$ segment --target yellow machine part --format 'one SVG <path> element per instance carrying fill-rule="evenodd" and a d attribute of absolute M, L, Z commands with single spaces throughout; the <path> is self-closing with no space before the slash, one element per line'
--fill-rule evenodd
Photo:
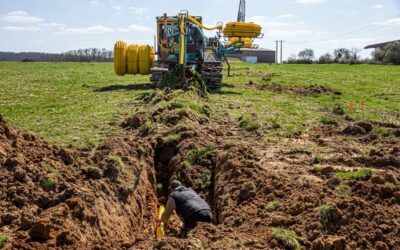
<path fill-rule="evenodd" d="M 243 48 L 252 48 L 253 44 L 253 40 L 250 38 L 246 38 L 232 37 L 234 38 L 230 38 L 228 42 L 224 45 L 227 46 L 228 46 L 232 44 L 233 43 L 240 41 L 244 43 Z"/>
<path fill-rule="evenodd" d="M 151 66 L 154 65 L 156 58 L 155 48 L 152 46 L 150 48 L 150 58 Z"/>
<path fill-rule="evenodd" d="M 127 73 L 130 74 L 138 74 L 139 72 L 139 68 L 138 49 L 138 45 L 136 44 L 131 44 L 127 49 Z"/>
<path fill-rule="evenodd" d="M 116 74 L 122 76 L 126 74 L 127 66 L 127 50 L 128 46 L 126 42 L 122 41 L 117 41 L 114 47 L 114 69 Z"/>
<path fill-rule="evenodd" d="M 164 225 L 162 222 L 161 224 L 157 226 L 156 233 L 156 238 L 159 240 L 163 239 L 165 236 Z M 158 218 L 161 219 L 161 217 L 165 210 L 165 207 L 162 205 L 160 205 L 158 213 Z"/>
<path fill-rule="evenodd" d="M 225 36 L 230 37 L 242 37 L 253 38 L 257 37 L 261 34 L 261 30 L 262 30 L 261 26 L 252 22 L 228 22 L 222 32 L 223 32 Z"/>
<path fill-rule="evenodd" d="M 151 50 L 152 52 L 151 46 L 147 45 L 140 45 L 138 49 L 138 57 L 139 69 L 139 73 L 142 75 L 146 75 L 150 74 L 151 63 L 152 61 Z"/>
<path fill-rule="evenodd" d="M 198 26 L 203 29 L 208 30 L 222 29 L 222 25 L 218 25 L 214 27 L 207 27 L 202 24 L 197 20 L 193 17 L 192 16 L 188 16 L 188 18 L 190 21 Z"/>

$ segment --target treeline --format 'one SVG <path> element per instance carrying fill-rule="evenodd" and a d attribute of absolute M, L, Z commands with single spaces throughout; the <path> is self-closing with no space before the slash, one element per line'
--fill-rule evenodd
<path fill-rule="evenodd" d="M 311 64 L 315 63 L 320 64 L 331 64 L 335 63 L 344 64 L 385 64 L 400 65 L 400 42 L 394 42 L 387 45 L 383 49 L 378 49 L 372 53 L 372 59 L 361 59 L 359 54 L 362 50 L 354 48 L 350 49 L 342 48 L 335 49 L 331 55 L 331 53 L 327 53 L 323 55 L 316 59 L 314 55 L 314 51 L 311 49 L 306 49 L 299 52 L 297 56 L 293 55 L 288 59 L 287 63 L 292 64 Z"/>
<path fill-rule="evenodd" d="M 60 54 L 45 53 L 31 52 L 23 52 L 19 53 L 9 52 L 0 52 L 0 61 L 26 61 L 30 62 L 34 61 L 39 62 L 109 62 L 113 61 L 113 52 L 109 50 L 105 49 L 91 48 L 86 49 L 72 50 L 71 51 L 63 52 Z"/>

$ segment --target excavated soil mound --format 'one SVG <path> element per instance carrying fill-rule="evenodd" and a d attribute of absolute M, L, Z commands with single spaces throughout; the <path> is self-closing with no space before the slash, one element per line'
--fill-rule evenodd
<path fill-rule="evenodd" d="M 88 149 L 79 150 L 52 146 L 31 134 L 12 129 L 0 118 L 0 223 L 1 233 L 9 236 L 9 247 L 15 249 L 46 249 L 50 248 L 91 249 L 129 248 L 140 234 L 151 235 L 154 231 L 154 218 L 157 202 L 155 191 L 155 175 L 152 156 L 153 152 L 148 143 L 125 138 L 116 138 L 100 145 L 96 150 Z"/>

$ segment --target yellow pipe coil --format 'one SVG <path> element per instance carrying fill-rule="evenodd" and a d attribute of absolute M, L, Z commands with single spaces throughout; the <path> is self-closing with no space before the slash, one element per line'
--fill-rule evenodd
<path fill-rule="evenodd" d="M 194 17 L 190 16 L 188 16 L 188 18 L 191 22 L 195 24 L 201 28 L 206 30 L 210 30 L 221 29 L 222 27 L 222 25 L 220 25 L 213 27 L 207 27 L 202 24 L 195 19 Z"/>
<path fill-rule="evenodd" d="M 164 223 L 159 223 L 161 224 L 157 226 L 156 231 L 156 236 L 158 240 L 160 240 L 164 238 L 165 234 L 164 227 Z M 161 219 L 161 217 L 165 210 L 165 207 L 162 205 L 160 205 L 158 213 L 158 218 Z"/>
<path fill-rule="evenodd" d="M 126 74 L 127 66 L 126 53 L 127 55 L 127 48 L 128 46 L 126 42 L 122 41 L 119 41 L 115 44 L 114 49 L 114 70 L 116 74 L 122 76 Z"/>
<path fill-rule="evenodd" d="M 226 25 L 222 32 L 223 32 L 225 36 L 232 37 L 244 37 L 253 38 L 258 37 L 261 33 L 262 29 L 260 25 L 250 22 L 246 23 L 247 22 L 230 22 L 226 24 Z"/>
<path fill-rule="evenodd" d="M 130 74 L 138 74 L 139 70 L 138 59 L 138 46 L 137 44 L 133 44 L 129 46 L 127 50 L 127 73 Z"/>
<path fill-rule="evenodd" d="M 253 40 L 250 38 L 245 38 L 233 37 L 231 38 L 230 38 L 228 42 L 224 45 L 227 46 L 228 46 L 234 43 L 239 41 L 243 42 L 243 46 L 241 47 L 246 48 L 252 48 L 253 44 Z"/>
<path fill-rule="evenodd" d="M 138 49 L 138 53 L 139 73 L 142 75 L 146 75 L 150 74 L 151 62 L 151 46 L 147 45 L 140 45 Z"/>

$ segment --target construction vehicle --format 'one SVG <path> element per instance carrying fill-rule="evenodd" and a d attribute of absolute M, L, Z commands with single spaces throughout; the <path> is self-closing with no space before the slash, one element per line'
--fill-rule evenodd
<path fill-rule="evenodd" d="M 257 24 L 249 22 L 229 22 L 224 25 L 221 22 L 214 27 L 207 27 L 203 25 L 202 17 L 189 15 L 188 11 L 183 11 L 175 16 L 169 16 L 165 14 L 156 18 L 157 23 L 156 50 L 151 46 L 145 45 L 138 46 L 134 44 L 129 46 L 124 42 L 120 41 L 116 43 L 114 50 L 114 62 L 115 72 L 117 75 L 134 74 L 150 75 L 150 81 L 156 85 L 168 79 L 171 75 L 179 78 L 180 82 L 185 83 L 195 76 L 200 77 L 206 84 L 210 88 L 218 88 L 222 86 L 223 72 L 223 58 L 228 64 L 228 75 L 230 72 L 230 65 L 225 55 L 240 53 L 240 48 L 249 48 L 253 47 L 253 40 L 257 38 L 262 38 L 261 26 Z M 204 36 L 203 30 L 216 30 L 216 36 L 209 38 Z"/>

